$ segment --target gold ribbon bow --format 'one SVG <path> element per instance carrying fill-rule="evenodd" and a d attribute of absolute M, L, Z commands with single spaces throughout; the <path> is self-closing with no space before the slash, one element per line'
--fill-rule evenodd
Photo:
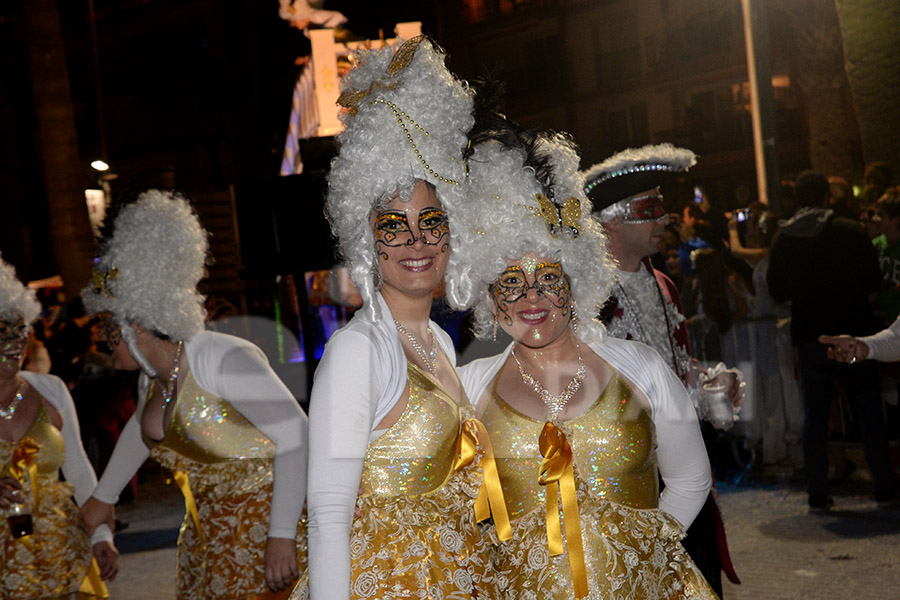
<path fill-rule="evenodd" d="M 574 476 L 573 459 L 572 451 L 564 433 L 554 423 L 546 422 L 539 438 L 539 446 L 543 459 L 540 467 L 539 484 L 546 486 L 546 525 L 549 551 L 552 557 L 563 553 L 563 547 L 560 524 L 558 493 L 562 495 L 562 509 L 565 526 L 570 568 L 576 597 L 582 598 L 588 595 L 586 570 Z"/>
<path fill-rule="evenodd" d="M 24 485 L 24 479 L 26 472 L 31 481 L 33 501 L 32 506 L 32 511 L 36 510 L 39 503 L 39 484 L 37 468 L 37 455 L 40 450 L 39 446 L 35 441 L 27 437 L 22 439 L 14 451 L 12 457 L 10 464 L 9 471 L 18 481 Z"/>
<path fill-rule="evenodd" d="M 173 480 L 181 492 L 184 498 L 186 512 L 190 515 L 195 526 L 198 539 L 202 547 L 205 547 L 205 542 L 200 525 L 198 508 L 190 487 L 188 473 L 176 469 L 172 474 L 171 479 L 167 479 L 166 483 L 170 484 Z"/>
<path fill-rule="evenodd" d="M 351 115 L 355 115 L 358 111 L 360 103 L 378 89 L 391 90 L 396 89 L 397 83 L 388 84 L 381 80 L 376 80 L 363 90 L 348 90 L 341 93 L 337 101 L 338 105 L 348 109 Z M 393 57 L 386 71 L 387 78 L 392 78 L 410 65 L 419 45 L 426 37 L 418 36 L 402 44 Z"/>
<path fill-rule="evenodd" d="M 492 516 L 499 541 L 505 541 L 511 537 L 511 527 L 491 443 L 485 427 L 479 420 L 472 418 L 463 423 L 457 442 L 454 470 L 458 471 L 474 462 L 479 444 L 484 450 L 480 465 L 483 473 L 481 486 L 475 504 L 476 521 L 480 522 Z"/>
<path fill-rule="evenodd" d="M 548 231 L 552 238 L 557 238 L 560 231 L 567 231 L 571 233 L 572 237 L 576 237 L 580 234 L 581 204 L 577 198 L 571 197 L 561 205 L 556 204 L 543 194 L 534 194 L 539 207 L 537 211 L 545 220 Z"/>

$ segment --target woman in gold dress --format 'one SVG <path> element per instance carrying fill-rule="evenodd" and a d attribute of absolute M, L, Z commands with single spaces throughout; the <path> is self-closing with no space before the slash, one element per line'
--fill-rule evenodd
<path fill-rule="evenodd" d="M 305 494 L 306 418 L 295 399 L 273 371 L 261 350 L 245 340 L 204 329 L 203 298 L 195 289 L 203 275 L 208 245 L 206 234 L 186 200 L 174 193 L 151 190 L 119 208 L 95 265 L 92 282 L 82 293 L 87 309 L 107 319 L 105 333 L 116 369 L 141 369 L 137 410 L 125 427 L 100 482 L 81 512 L 89 528 L 110 520 L 119 493 L 149 455 L 170 471 L 185 498 L 186 513 L 178 543 L 177 598 L 184 600 L 285 598 L 305 568 L 304 531 L 300 520 Z"/>
<path fill-rule="evenodd" d="M 0 597 L 14 599 L 108 597 L 102 579 L 113 579 L 118 571 L 118 554 L 112 543 L 112 532 L 104 525 L 89 537 L 83 527 L 73 497 L 80 504 L 87 499 L 96 485 L 96 478 L 81 443 L 75 407 L 65 384 L 56 376 L 21 371 L 30 325 L 39 314 L 40 306 L 34 295 L 19 282 L 12 267 L 0 259 L 0 469 L 0 506 L 4 517 L 0 524 Z M 60 481 L 60 468 L 67 482 Z"/>
<path fill-rule="evenodd" d="M 455 356 L 451 339 L 429 317 L 434 291 L 443 277 L 450 252 L 449 212 L 458 209 L 465 175 L 462 157 L 471 116 L 471 93 L 445 69 L 443 54 L 424 38 L 414 38 L 395 51 L 390 48 L 361 55 L 361 64 L 342 79 L 345 131 L 339 136 L 340 150 L 329 176 L 327 213 L 364 304 L 354 318 L 330 339 L 316 373 L 310 408 L 309 527 L 309 578 L 311 600 L 362 598 L 490 598 L 495 590 L 487 540 L 482 537 L 474 512 L 486 458 L 477 422 L 467 420 L 470 410 L 454 368 Z"/>
<path fill-rule="evenodd" d="M 497 545 L 493 562 L 507 585 L 500 598 L 555 600 L 585 598 L 609 600 L 651 598 L 716 598 L 679 543 L 684 531 L 702 506 L 712 481 L 694 409 L 681 383 L 653 350 L 641 344 L 606 338 L 602 325 L 592 318 L 604 300 L 614 276 L 600 226 L 590 218 L 590 205 L 581 192 L 577 151 L 566 136 L 551 133 L 498 135 L 490 130 L 473 147 L 470 165 L 470 204 L 457 221 L 461 248 L 447 274 L 448 298 L 459 307 L 473 306 L 481 334 L 499 326 L 515 340 L 501 355 L 473 362 L 459 369 L 467 395 L 478 405 L 480 416 L 491 437 L 512 525 L 512 540 Z M 667 485 L 660 496 L 659 475 Z"/>

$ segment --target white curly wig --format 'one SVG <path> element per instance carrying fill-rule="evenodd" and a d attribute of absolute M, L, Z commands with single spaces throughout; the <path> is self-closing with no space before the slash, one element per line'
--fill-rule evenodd
<path fill-rule="evenodd" d="M 395 52 L 390 48 L 356 54 L 359 65 L 342 78 L 340 104 L 349 110 L 341 116 L 346 128 L 338 137 L 339 153 L 332 163 L 328 179 L 326 213 L 344 259 L 348 263 L 351 279 L 361 294 L 368 317 L 377 322 L 381 317 L 375 295 L 378 277 L 370 215 L 373 210 L 383 206 L 396 197 L 409 201 L 416 179 L 432 183 L 445 211 L 450 215 L 464 199 L 465 171 L 463 156 L 467 143 L 467 133 L 473 123 L 472 111 L 473 95 L 465 83 L 455 78 L 446 68 L 444 53 L 421 35 L 405 43 Z"/>
<path fill-rule="evenodd" d="M 148 375 L 155 376 L 152 368 L 137 348 L 132 324 L 138 324 L 156 333 L 177 341 L 188 340 L 204 329 L 206 313 L 203 304 L 204 298 L 196 289 L 203 276 L 208 247 L 207 234 L 186 199 L 173 192 L 152 190 L 141 194 L 135 202 L 121 208 L 112 225 L 112 233 L 102 246 L 100 255 L 95 261 L 91 283 L 80 292 L 89 313 L 110 312 L 122 331 L 122 335 L 132 355 Z"/>
<path fill-rule="evenodd" d="M 25 325 L 29 325 L 38 317 L 41 308 L 34 291 L 29 289 L 18 279 L 14 267 L 0 258 L 0 319 L 9 323 L 14 323 L 21 318 Z"/>
<path fill-rule="evenodd" d="M 537 256 L 559 260 L 571 283 L 572 294 L 582 318 L 579 322 L 578 335 L 584 342 L 601 342 L 605 335 L 605 327 L 594 318 L 607 297 L 615 276 L 615 266 L 606 250 L 606 238 L 601 226 L 590 217 L 591 205 L 582 192 L 581 181 L 577 171 L 579 156 L 571 140 L 563 134 L 540 134 L 533 146 L 533 154 L 543 156 L 547 169 L 537 170 L 531 166 L 525 150 L 490 141 L 476 146 L 469 160 L 469 199 L 466 210 L 451 214 L 451 228 L 457 235 L 446 278 L 448 299 L 454 307 L 462 310 L 474 307 L 475 333 L 480 337 L 487 337 L 494 324 L 489 286 L 496 282 L 510 259 L 516 260 L 532 251 Z M 541 214 L 540 193 L 558 205 L 577 203 L 581 217 L 574 223 L 560 222 L 554 238 L 547 225 L 552 224 Z M 536 173 L 548 171 L 548 177 L 540 182 Z M 574 236 L 567 225 L 577 225 L 579 233 Z"/>

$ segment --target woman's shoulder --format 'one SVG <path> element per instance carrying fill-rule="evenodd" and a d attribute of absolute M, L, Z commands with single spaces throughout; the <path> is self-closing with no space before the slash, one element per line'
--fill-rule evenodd
<path fill-rule="evenodd" d="M 63 380 L 56 375 L 48 374 L 36 373 L 28 371 L 20 371 L 19 375 L 42 395 L 49 400 L 53 401 L 56 398 L 69 395 L 68 388 Z"/>

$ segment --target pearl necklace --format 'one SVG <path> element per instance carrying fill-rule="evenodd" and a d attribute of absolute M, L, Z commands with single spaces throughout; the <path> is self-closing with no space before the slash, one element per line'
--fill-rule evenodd
<path fill-rule="evenodd" d="M 174 392 L 180 369 L 179 365 L 179 361 L 183 345 L 183 341 L 179 341 L 177 344 L 174 362 L 169 374 L 169 375 L 164 392 L 163 405 L 166 406 L 172 402 Z"/>
<path fill-rule="evenodd" d="M 579 366 L 575 376 L 568 384 L 561 394 L 557 396 L 552 395 L 532 374 L 526 371 L 513 350 L 512 355 L 518 365 L 518 369 L 524 383 L 532 388 L 547 408 L 549 421 L 556 421 L 568 402 L 580 388 L 586 373 L 586 368 L 580 352 L 580 346 L 576 344 Z"/>
<path fill-rule="evenodd" d="M 437 367 L 436 343 L 434 333 L 429 325 L 428 330 L 431 340 L 431 349 L 427 353 L 419 342 L 415 335 L 398 321 L 394 319 L 395 326 L 399 332 L 406 336 L 415 351 L 426 367 L 432 374 L 436 375 Z"/>
<path fill-rule="evenodd" d="M 7 409 L 0 407 L 0 416 L 5 420 L 11 420 L 13 417 L 20 403 L 22 402 L 25 382 L 20 380 L 20 381 L 13 398 Z"/>

